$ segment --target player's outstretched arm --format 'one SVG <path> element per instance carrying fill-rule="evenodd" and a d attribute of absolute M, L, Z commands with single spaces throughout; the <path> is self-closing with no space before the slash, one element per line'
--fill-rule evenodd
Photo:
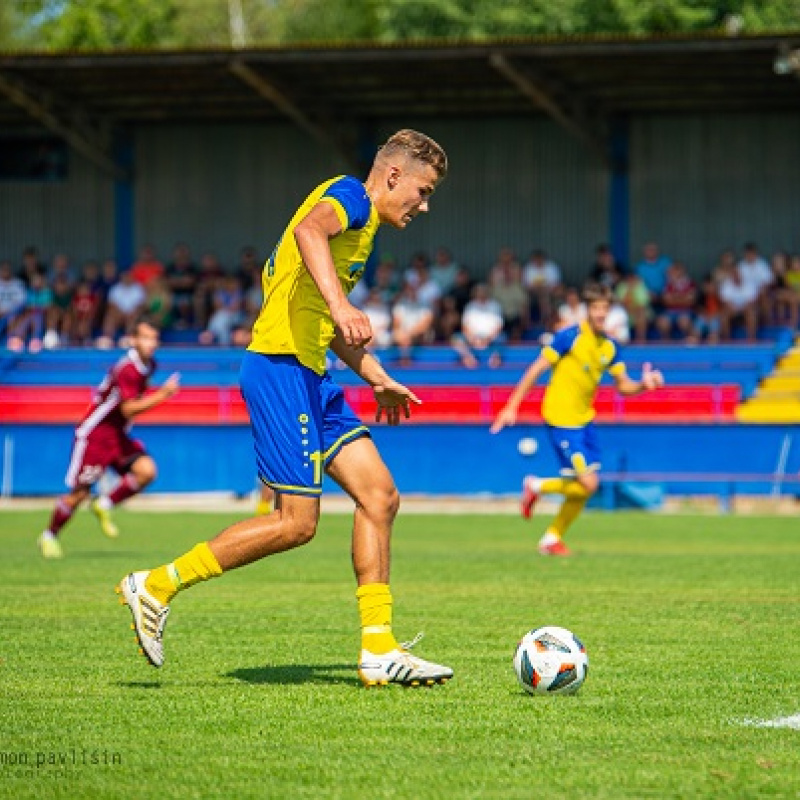
<path fill-rule="evenodd" d="M 341 332 L 347 344 L 357 347 L 366 345 L 372 338 L 371 324 L 367 316 L 349 302 L 339 281 L 330 248 L 329 240 L 343 231 L 332 205 L 326 202 L 320 202 L 295 226 L 293 233 L 304 263 L 310 273 L 331 313 L 334 324 Z"/>
<path fill-rule="evenodd" d="M 504 428 L 515 425 L 519 407 L 527 394 L 537 381 L 552 365 L 549 361 L 540 355 L 528 368 L 513 391 L 503 409 L 499 412 L 490 429 L 491 433 L 496 434 Z"/>
<path fill-rule="evenodd" d="M 148 410 L 164 402 L 178 392 L 180 387 L 180 373 L 172 373 L 160 388 L 139 397 L 124 401 L 120 407 L 123 415 L 127 418 L 131 418 Z"/>
<path fill-rule="evenodd" d="M 628 396 L 636 395 L 646 391 L 654 390 L 663 387 L 665 382 L 663 375 L 659 370 L 653 369 L 651 363 L 645 363 L 643 367 L 641 379 L 637 381 L 631 379 L 625 371 L 615 377 L 616 387 L 621 394 Z"/>
<path fill-rule="evenodd" d="M 376 421 L 380 421 L 384 415 L 389 425 L 398 425 L 403 417 L 410 418 L 411 414 L 410 405 L 420 405 L 422 401 L 409 389 L 393 379 L 373 356 L 362 348 L 353 347 L 345 342 L 341 331 L 337 331 L 336 335 L 331 344 L 331 349 L 342 361 L 372 387 L 377 404 Z"/>

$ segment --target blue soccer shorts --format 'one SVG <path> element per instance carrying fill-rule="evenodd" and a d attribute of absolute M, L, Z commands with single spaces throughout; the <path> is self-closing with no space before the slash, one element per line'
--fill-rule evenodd
<path fill-rule="evenodd" d="M 599 471 L 601 466 L 601 453 L 596 428 L 592 422 L 580 428 L 566 428 L 547 425 L 548 434 L 561 468 L 560 473 L 565 476 L 578 476 L 588 472 Z"/>
<path fill-rule="evenodd" d="M 268 355 L 246 351 L 240 369 L 240 386 L 250 417 L 259 478 L 277 492 L 310 496 L 320 496 L 324 469 L 346 443 L 362 436 L 370 436 L 369 431 L 346 403 L 343 390 L 326 374 L 321 376 L 303 365 L 292 355 Z"/>

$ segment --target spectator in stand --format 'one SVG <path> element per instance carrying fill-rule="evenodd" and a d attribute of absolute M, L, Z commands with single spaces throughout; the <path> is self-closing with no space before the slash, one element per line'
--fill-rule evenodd
<path fill-rule="evenodd" d="M 29 284 L 27 290 L 25 311 L 15 326 L 14 335 L 17 340 L 18 348 L 22 350 L 27 340 L 30 353 L 37 353 L 41 351 L 43 344 L 43 338 L 46 328 L 47 313 L 52 301 L 52 290 L 47 283 L 44 272 L 35 272 L 29 275 Z M 13 349 L 10 344 L 8 348 Z"/>
<path fill-rule="evenodd" d="M 469 368 L 475 368 L 479 365 L 475 352 L 492 351 L 488 361 L 490 367 L 500 366 L 501 358 L 498 346 L 504 341 L 503 327 L 504 319 L 500 303 L 491 297 L 489 287 L 485 284 L 479 283 L 474 287 L 472 300 L 466 305 L 461 321 L 461 333 L 453 337 L 452 344 L 460 356 L 463 364 Z"/>
<path fill-rule="evenodd" d="M 438 285 L 434 282 L 430 276 L 430 271 L 427 264 L 419 263 L 407 274 L 407 282 L 414 284 L 418 301 L 422 303 L 428 307 L 435 316 L 438 312 L 439 304 L 441 293 Z"/>
<path fill-rule="evenodd" d="M 443 246 L 439 246 L 436 251 L 433 264 L 430 271 L 430 278 L 439 286 L 440 296 L 446 295 L 454 285 L 459 266 L 453 258 L 450 250 Z"/>
<path fill-rule="evenodd" d="M 458 334 L 461 330 L 461 313 L 458 308 L 456 300 L 452 294 L 447 294 L 441 298 L 439 312 L 435 319 L 434 325 L 435 329 L 435 341 L 439 343 L 447 343 L 451 342 L 454 335 Z"/>
<path fill-rule="evenodd" d="M 627 313 L 634 332 L 635 342 L 641 343 L 646 341 L 648 327 L 652 314 L 650 302 L 650 294 L 641 278 L 634 272 L 623 275 L 615 290 L 616 301 L 624 308 Z"/>
<path fill-rule="evenodd" d="M 70 315 L 70 336 L 72 344 L 87 345 L 92 343 L 96 326 L 102 303 L 100 291 L 92 285 L 92 279 L 86 275 L 86 267 L 73 293 Z M 91 277 L 92 271 L 91 267 L 88 273 Z"/>
<path fill-rule="evenodd" d="M 372 352 L 384 350 L 390 347 L 392 343 L 392 313 L 388 304 L 384 302 L 380 289 L 373 287 L 369 292 L 361 307 L 362 311 L 368 316 L 372 328 L 373 336 L 372 340 L 368 343 L 367 348 Z"/>
<path fill-rule="evenodd" d="M 418 299 L 417 288 L 413 283 L 407 282 L 392 310 L 392 334 L 393 340 L 400 350 L 400 363 L 408 366 L 411 362 L 411 354 L 413 346 L 429 342 L 433 339 L 433 324 L 434 316 L 430 307 Z"/>
<path fill-rule="evenodd" d="M 709 273 L 703 278 L 698 295 L 698 299 L 695 309 L 694 329 L 691 338 L 693 342 L 700 342 L 705 341 L 711 344 L 716 344 L 720 338 L 722 308 L 717 285 L 713 273 Z"/>
<path fill-rule="evenodd" d="M 602 286 L 607 286 L 614 291 L 625 273 L 623 265 L 618 262 L 610 247 L 606 244 L 601 244 L 597 246 L 595 253 L 595 261 L 590 271 L 590 280 Z"/>
<path fill-rule="evenodd" d="M 623 306 L 618 302 L 612 301 L 609 308 L 609 312 L 604 323 L 604 330 L 607 336 L 613 339 L 620 344 L 628 344 L 630 341 L 630 320 L 627 312 Z"/>
<path fill-rule="evenodd" d="M 184 329 L 192 326 L 194 322 L 194 299 L 198 281 L 197 268 L 192 258 L 190 249 L 186 243 L 179 243 L 174 246 L 171 260 L 166 267 L 166 278 L 167 284 L 172 294 L 173 304 L 174 323 L 176 328 Z"/>
<path fill-rule="evenodd" d="M 459 269 L 456 276 L 455 284 L 448 294 L 454 301 L 459 315 L 463 315 L 466 305 L 471 301 L 475 283 L 468 269 L 462 266 Z"/>
<path fill-rule="evenodd" d="M 235 273 L 239 281 L 243 291 L 246 292 L 256 283 L 261 283 L 263 263 L 259 258 L 256 249 L 251 246 L 246 246 L 241 248 L 240 252 L 239 263 Z"/>
<path fill-rule="evenodd" d="M 108 296 L 112 287 L 118 282 L 119 278 L 117 264 L 114 259 L 106 259 L 101 266 L 97 285 L 101 301 L 98 317 L 98 324 L 102 329 L 102 324 L 106 313 Z"/>
<path fill-rule="evenodd" d="M 131 267 L 131 272 L 135 281 L 146 288 L 153 279 L 165 276 L 165 268 L 162 262 L 158 259 L 155 248 L 150 244 L 146 244 L 141 248 L 138 259 Z"/>
<path fill-rule="evenodd" d="M 663 310 L 656 320 L 656 327 L 662 339 L 670 339 L 676 329 L 681 338 L 687 339 L 691 336 L 693 328 L 692 314 L 697 298 L 697 290 L 694 282 L 689 275 L 683 262 L 674 261 L 668 269 L 666 285 L 662 295 L 663 305 Z"/>
<path fill-rule="evenodd" d="M 242 318 L 232 333 L 232 344 L 236 347 L 247 347 L 252 339 L 252 329 L 262 308 L 264 295 L 262 282 L 259 280 L 248 288 L 244 293 L 244 306 Z"/>
<path fill-rule="evenodd" d="M 787 281 L 790 260 L 789 253 L 779 251 L 773 254 L 770 264 L 772 275 L 772 282 L 769 288 L 769 304 L 771 312 L 770 324 L 783 325 L 795 330 L 798 324 L 798 295 L 789 285 Z"/>
<path fill-rule="evenodd" d="M 29 294 L 22 279 L 14 276 L 11 261 L 2 261 L 0 265 L 0 337 L 7 336 L 7 347 L 12 350 L 18 351 L 23 348 L 24 342 L 20 335 L 20 330 L 28 315 L 26 307 Z"/>
<path fill-rule="evenodd" d="M 373 286 L 379 290 L 383 302 L 390 306 L 394 301 L 401 289 L 400 280 L 398 275 L 394 258 L 388 254 L 385 253 L 375 270 Z"/>
<path fill-rule="evenodd" d="M 521 271 L 519 265 L 512 261 L 504 261 L 497 264 L 492 272 L 492 279 L 491 296 L 498 303 L 502 313 L 503 323 L 503 331 L 508 339 L 515 342 L 521 341 L 523 332 L 530 326 L 530 299 L 527 292 L 522 284 Z"/>
<path fill-rule="evenodd" d="M 758 299 L 757 304 L 760 320 L 767 325 L 772 315 L 770 305 L 770 290 L 773 280 L 773 275 L 769 264 L 761 255 L 755 243 L 749 242 L 744 245 L 742 257 L 738 264 L 738 270 L 744 283 L 749 285 L 756 291 Z"/>
<path fill-rule="evenodd" d="M 784 279 L 787 287 L 795 292 L 796 296 L 800 298 L 800 254 L 795 254 L 790 257 L 786 274 Z"/>
<path fill-rule="evenodd" d="M 639 275 L 650 294 L 650 305 L 657 313 L 662 307 L 662 295 L 666 284 L 667 272 L 672 260 L 660 253 L 659 247 L 654 241 L 643 245 L 643 259 L 636 265 L 635 272 Z"/>
<path fill-rule="evenodd" d="M 44 275 L 46 281 L 47 268 L 45 264 L 40 258 L 37 248 L 33 246 L 28 246 L 23 251 L 20 271 L 19 276 L 26 286 L 30 288 L 33 278 L 38 274 Z"/>
<path fill-rule="evenodd" d="M 76 275 L 69 258 L 65 253 L 58 253 L 53 258 L 49 280 L 51 287 L 63 276 L 69 284 L 71 288 L 74 288 L 76 281 Z"/>
<path fill-rule="evenodd" d="M 52 295 L 52 301 L 48 309 L 46 324 L 47 329 L 42 343 L 46 349 L 53 349 L 58 347 L 62 342 L 67 343 L 71 340 L 72 332 L 71 328 L 72 320 L 71 314 L 73 297 L 75 289 L 73 282 L 66 271 L 57 271 L 51 283 Z"/>
<path fill-rule="evenodd" d="M 212 253 L 206 253 L 201 257 L 198 278 L 194 296 L 194 324 L 204 329 L 207 327 L 213 308 L 214 295 L 219 281 L 224 275 L 224 271 L 216 255 Z"/>
<path fill-rule="evenodd" d="M 744 281 L 739 269 L 734 267 L 728 270 L 721 281 L 719 289 L 719 297 L 722 304 L 721 327 L 721 334 L 724 339 L 730 339 L 737 324 L 744 324 L 747 341 L 755 341 L 757 337 L 759 292 L 756 283 Z"/>
<path fill-rule="evenodd" d="M 239 278 L 234 275 L 225 275 L 218 279 L 216 288 L 213 293 L 213 310 L 206 329 L 200 334 L 200 343 L 208 345 L 213 344 L 227 346 L 231 344 L 233 331 L 241 324 L 244 314 L 244 294 Z"/>
<path fill-rule="evenodd" d="M 537 318 L 545 328 L 549 328 L 553 323 L 555 309 L 563 297 L 563 288 L 560 268 L 556 263 L 548 258 L 545 250 L 535 249 L 531 254 L 522 271 L 522 282 L 530 298 L 530 308 L 536 308 Z"/>
<path fill-rule="evenodd" d="M 165 276 L 155 276 L 145 287 L 147 297 L 145 305 L 145 314 L 155 325 L 159 330 L 163 331 L 171 327 L 174 317 L 174 297 Z"/>
<path fill-rule="evenodd" d="M 557 331 L 577 325 L 586 320 L 586 306 L 581 302 L 580 295 L 577 289 L 573 287 L 566 288 L 564 302 L 559 307 L 555 324 L 554 330 Z"/>
<path fill-rule="evenodd" d="M 517 257 L 513 249 L 508 246 L 504 246 L 499 249 L 496 259 L 489 272 L 489 286 L 493 284 L 496 273 L 501 272 L 507 266 L 516 267 L 521 270 L 521 266 Z"/>
<path fill-rule="evenodd" d="M 131 271 L 126 271 L 121 274 L 118 282 L 110 289 L 107 302 L 107 306 L 102 327 L 102 334 L 97 342 L 97 346 L 102 349 L 109 349 L 113 347 L 115 338 L 121 333 L 119 347 L 127 347 L 134 326 L 144 307 L 147 299 L 146 292 L 141 283 L 135 281 Z"/>

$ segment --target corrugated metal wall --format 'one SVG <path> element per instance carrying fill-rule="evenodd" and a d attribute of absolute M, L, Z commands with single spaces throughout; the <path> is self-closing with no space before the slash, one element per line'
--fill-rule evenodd
<path fill-rule="evenodd" d="M 378 138 L 380 142 L 402 125 L 420 128 L 438 140 L 447 149 L 451 164 L 450 175 L 433 198 L 431 215 L 417 220 L 402 233 L 382 228 L 378 245 L 379 252 L 392 252 L 403 265 L 417 249 L 432 251 L 441 243 L 450 247 L 458 259 L 480 273 L 488 270 L 499 247 L 510 244 L 523 257 L 534 247 L 543 246 L 566 267 L 584 269 L 591 261 L 591 247 L 605 237 L 607 218 L 607 180 L 599 163 L 550 122 L 518 120 L 462 120 L 457 122 L 417 123 L 404 120 L 382 126 Z M 243 244 L 253 244 L 263 255 L 269 252 L 298 204 L 315 184 L 345 169 L 330 152 L 291 126 L 238 126 L 192 128 L 151 127 L 137 134 L 137 240 L 153 242 L 164 256 L 178 240 L 186 240 L 197 254 L 209 249 L 229 264 Z"/>
<path fill-rule="evenodd" d="M 467 265 L 478 275 L 487 272 L 501 246 L 509 245 L 524 259 L 534 247 L 543 247 L 573 280 L 584 275 L 593 258 L 593 247 L 607 236 L 608 204 L 608 179 L 602 164 L 556 125 L 546 120 L 523 119 L 465 120 L 441 122 L 418 122 L 419 129 L 432 136 L 447 150 L 451 173 L 433 197 L 429 218 L 415 221 L 405 232 L 382 231 L 380 245 L 404 260 L 417 248 L 431 252 L 441 243 L 450 247 L 458 261 Z M 382 132 L 385 136 L 409 121 L 398 121 L 396 126 L 387 125 Z"/>
<path fill-rule="evenodd" d="M 114 253 L 114 226 L 113 180 L 103 174 L 79 154 L 70 151 L 67 179 L 62 182 L 0 181 L 0 259 L 9 259 L 18 267 L 22 251 L 28 245 L 36 246 L 47 261 L 56 253 L 67 253 L 77 265 L 86 259 L 112 257 Z"/>
<path fill-rule="evenodd" d="M 392 252 L 403 264 L 417 248 L 432 251 L 441 243 L 451 247 L 457 259 L 480 274 L 490 266 L 499 247 L 509 244 L 524 258 L 532 247 L 543 246 L 562 266 L 570 280 L 580 280 L 592 259 L 594 246 L 608 237 L 608 176 L 596 158 L 549 120 L 521 119 L 386 122 L 379 131 L 379 141 L 401 125 L 420 127 L 441 142 L 450 155 L 451 174 L 433 198 L 431 213 L 402 232 L 383 229 L 378 242 L 379 252 Z M 778 248 L 800 250 L 800 114 L 740 116 L 670 116 L 641 118 L 631 122 L 631 260 L 635 260 L 644 241 L 654 239 L 672 256 L 686 260 L 695 273 L 710 268 L 720 249 L 755 239 L 766 253 Z M 214 250 L 227 266 L 236 262 L 241 245 L 252 244 L 266 256 L 302 197 L 318 182 L 346 169 L 331 152 L 288 123 L 284 125 L 149 126 L 136 130 L 135 236 L 137 243 L 152 242 L 166 259 L 176 241 L 188 241 L 196 255 Z M 78 154 L 71 153 L 69 179 L 63 183 L 0 182 L 0 256 L 18 261 L 23 246 L 37 244 L 46 258 L 65 250 L 77 261 L 111 255 L 114 247 L 114 184 Z"/>
<path fill-rule="evenodd" d="M 720 116 L 662 116 L 634 119 L 631 130 L 631 257 L 637 261 L 642 243 L 655 239 L 672 258 L 684 260 L 696 275 L 713 267 L 720 251 L 730 246 L 739 250 L 744 242 L 754 240 L 767 255 L 777 249 L 800 250 L 800 114 L 745 115 L 735 114 Z"/>
<path fill-rule="evenodd" d="M 310 190 L 321 181 L 346 170 L 331 151 L 314 142 L 308 135 L 291 125 L 236 125 L 177 127 L 149 127 L 137 131 L 136 238 L 139 243 L 149 242 L 154 244 L 162 258 L 168 259 L 175 242 L 188 242 L 196 258 L 205 252 L 214 252 L 225 266 L 235 266 L 241 246 L 252 244 L 265 258 L 273 248 L 290 217 Z"/>

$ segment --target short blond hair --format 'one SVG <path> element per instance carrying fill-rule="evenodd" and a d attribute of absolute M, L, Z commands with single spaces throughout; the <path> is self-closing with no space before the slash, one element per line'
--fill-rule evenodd
<path fill-rule="evenodd" d="M 613 298 L 613 291 L 607 286 L 596 283 L 588 283 L 583 287 L 582 294 L 582 300 L 588 305 L 595 302 L 611 302 Z"/>
<path fill-rule="evenodd" d="M 391 136 L 379 149 L 379 158 L 390 157 L 402 154 L 417 161 L 427 164 L 434 168 L 440 181 L 446 176 L 448 168 L 448 162 L 446 154 L 442 147 L 430 137 L 420 132 L 410 129 L 402 129 Z"/>

